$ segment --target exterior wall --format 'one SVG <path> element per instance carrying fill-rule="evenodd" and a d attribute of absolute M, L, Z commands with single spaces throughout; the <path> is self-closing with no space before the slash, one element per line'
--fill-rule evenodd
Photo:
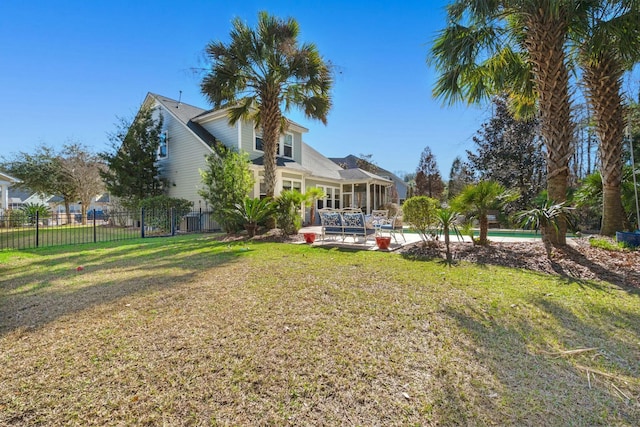
<path fill-rule="evenodd" d="M 298 132 L 290 131 L 293 135 L 293 157 L 294 161 L 301 164 L 302 162 L 302 134 Z"/>
<path fill-rule="evenodd" d="M 167 112 L 163 110 L 164 128 L 168 134 L 168 154 L 166 158 L 159 160 L 162 176 L 167 179 L 167 196 L 182 198 L 192 201 L 195 209 L 205 205 L 205 201 L 197 194 L 202 185 L 199 169 L 205 169 L 206 163 L 205 157 L 213 151 L 204 144 L 183 125 Z"/>
<path fill-rule="evenodd" d="M 233 126 L 229 125 L 227 117 L 223 116 L 211 121 L 201 124 L 209 133 L 228 147 L 238 148 L 238 129 L 237 131 L 238 124 Z"/>
<path fill-rule="evenodd" d="M 241 149 L 248 153 L 251 160 L 252 160 L 261 156 L 263 152 L 256 152 L 254 149 L 254 145 L 255 135 L 254 130 L 253 123 L 242 121 L 241 128 L 241 144 L 240 142 Z"/>

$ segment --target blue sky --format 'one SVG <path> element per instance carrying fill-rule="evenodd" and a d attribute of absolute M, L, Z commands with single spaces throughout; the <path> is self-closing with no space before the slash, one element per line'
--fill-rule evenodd
<path fill-rule="evenodd" d="M 437 30 L 444 26 L 444 1 L 410 2 L 366 1 L 183 1 L 38 1 L 3 0 L 0 4 L 0 155 L 33 150 L 41 144 L 59 147 L 70 140 L 82 143 L 97 152 L 108 149 L 108 133 L 114 131 L 119 117 L 133 117 L 148 91 L 177 99 L 181 90 L 183 102 L 206 108 L 210 108 L 199 90 L 200 74 L 193 72 L 206 66 L 203 53 L 205 45 L 212 40 L 227 41 L 232 19 L 238 17 L 253 25 L 260 9 L 280 17 L 295 17 L 300 24 L 302 41 L 315 43 L 322 55 L 336 66 L 337 73 L 333 93 L 333 107 L 326 125 L 306 119 L 295 111 L 288 116 L 309 129 L 304 141 L 329 157 L 372 153 L 375 163 L 392 171 L 414 171 L 425 145 L 431 148 L 446 180 L 452 160 L 473 146 L 471 138 L 488 117 L 486 107 L 446 106 L 431 96 L 435 75 L 425 62 L 431 42 Z"/>

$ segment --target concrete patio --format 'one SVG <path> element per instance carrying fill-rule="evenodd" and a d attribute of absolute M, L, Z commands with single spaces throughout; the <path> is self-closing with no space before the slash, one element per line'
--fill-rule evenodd
<path fill-rule="evenodd" d="M 313 246 L 331 246 L 349 249 L 366 250 L 381 250 L 376 245 L 375 236 L 369 236 L 365 243 L 363 237 L 358 237 L 354 239 L 352 236 L 347 236 L 344 241 L 339 236 L 333 235 L 327 235 L 322 241 L 322 231 L 321 226 L 308 226 L 300 229 L 298 234 L 312 233 L 316 234 L 316 239 Z M 409 232 L 405 229 L 404 235 L 406 242 L 402 238 L 402 234 L 396 232 L 397 242 L 392 238 L 389 249 L 382 250 L 386 252 L 396 250 L 406 245 L 417 243 L 421 241 L 420 237 L 417 233 Z M 489 236 L 490 242 L 497 243 L 536 241 L 541 241 L 541 234 L 530 237 Z M 459 242 L 458 237 L 451 235 L 451 242 Z M 463 242 L 472 242 L 468 236 L 463 236 Z M 388 232 L 383 234 L 388 237 Z"/>

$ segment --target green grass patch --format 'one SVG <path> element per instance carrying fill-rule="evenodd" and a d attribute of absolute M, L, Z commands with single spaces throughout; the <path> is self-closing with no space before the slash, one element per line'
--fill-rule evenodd
<path fill-rule="evenodd" d="M 640 297 L 637 291 L 602 282 L 587 282 L 513 269 L 461 263 L 449 268 L 438 261 L 411 261 L 396 254 L 371 251 L 356 252 L 305 245 L 252 242 L 226 243 L 201 235 L 0 253 L 0 385 L 0 424 L 343 425 L 637 425 L 640 421 L 640 365 L 637 358 L 640 339 Z"/>

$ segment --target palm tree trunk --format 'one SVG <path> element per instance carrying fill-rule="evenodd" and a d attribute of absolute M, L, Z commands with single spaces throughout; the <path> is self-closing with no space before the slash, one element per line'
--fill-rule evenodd
<path fill-rule="evenodd" d="M 487 245 L 488 241 L 488 218 L 486 213 L 484 213 L 480 215 L 480 227 L 479 244 L 482 245 Z"/>
<path fill-rule="evenodd" d="M 538 8 L 527 16 L 527 32 L 525 41 L 533 66 L 534 79 L 538 96 L 541 133 L 547 149 L 547 173 L 548 197 L 556 203 L 564 202 L 566 198 L 567 182 L 569 174 L 569 160 L 571 156 L 571 141 L 573 133 L 573 126 L 570 113 L 569 76 L 565 61 L 565 43 L 567 32 L 567 24 L 563 11 L 553 14 L 543 8 Z M 561 217 L 558 222 L 559 230 L 549 229 L 544 235 L 555 245 L 566 245 L 566 221 Z"/>
<path fill-rule="evenodd" d="M 281 113 L 277 96 L 273 97 L 264 94 L 262 100 L 261 121 L 263 132 L 264 168 L 264 179 L 266 196 L 273 198 L 275 194 L 276 183 L 276 166 L 277 168 L 276 158 L 281 126 Z M 269 229 L 275 228 L 275 218 L 271 218 L 266 224 Z"/>
<path fill-rule="evenodd" d="M 616 231 L 622 230 L 624 219 L 624 211 L 621 199 L 622 165 L 623 166 L 622 158 L 624 127 L 624 120 L 623 101 L 621 95 L 621 80 L 623 73 L 623 68 L 616 59 L 604 52 L 597 61 L 591 61 L 584 66 L 584 78 L 587 89 L 587 95 L 593 109 L 596 122 L 596 128 L 600 141 L 601 172 L 603 187 L 603 216 L 600 234 L 607 235 L 614 235 Z"/>

